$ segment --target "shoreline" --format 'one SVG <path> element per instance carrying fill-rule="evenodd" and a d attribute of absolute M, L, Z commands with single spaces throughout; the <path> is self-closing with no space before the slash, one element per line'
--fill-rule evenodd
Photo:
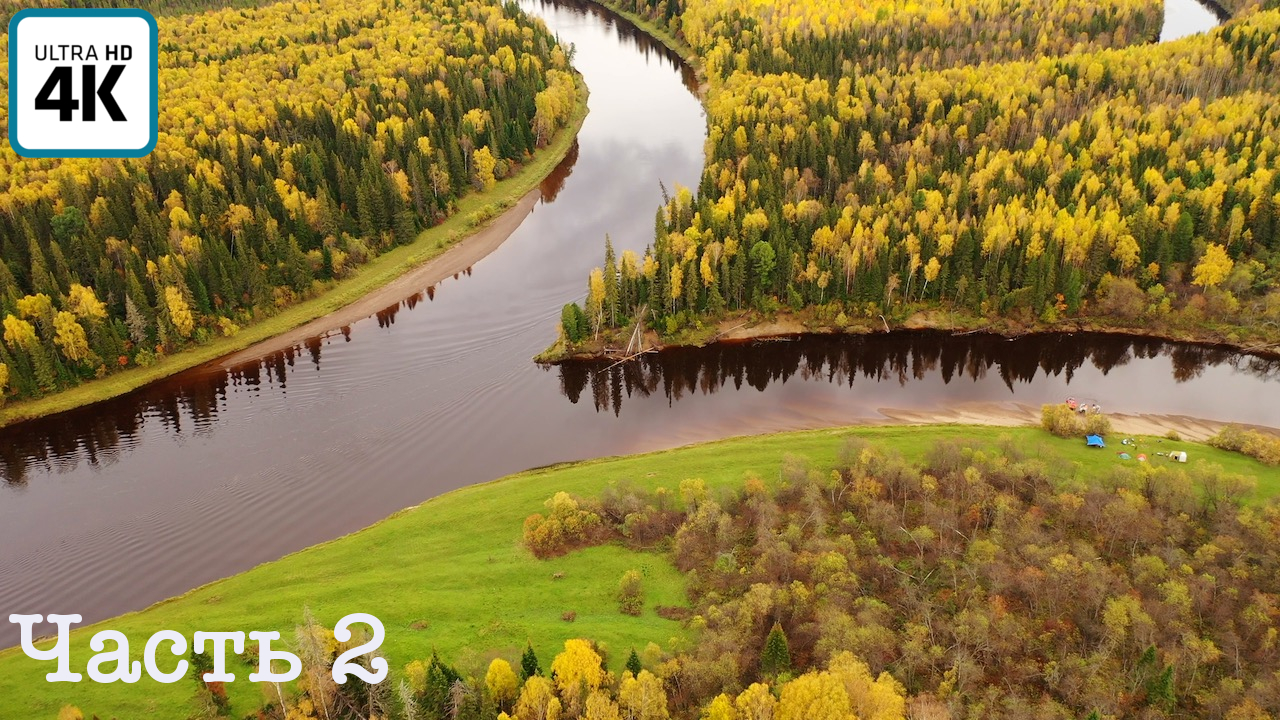
<path fill-rule="evenodd" d="M 372 290 L 353 302 L 308 322 L 207 363 L 193 367 L 194 372 L 219 371 L 229 369 L 293 347 L 313 337 L 326 337 L 331 333 L 371 316 L 377 312 L 445 279 L 461 273 L 499 248 L 524 221 L 542 197 L 541 189 L 536 187 L 524 195 L 518 202 L 470 235 L 449 246 L 444 252 L 408 269 L 402 274 L 384 285 Z"/>
<path fill-rule="evenodd" d="M 461 199 L 454 214 L 440 224 L 423 230 L 413 243 L 391 249 L 362 266 L 321 293 L 245 327 L 232 337 L 221 337 L 164 357 L 148 367 L 136 367 L 48 395 L 0 405 L 0 428 L 111 400 L 187 371 L 206 372 L 257 359 L 288 348 L 304 340 L 348 325 L 466 268 L 493 252 L 517 229 L 541 197 L 541 185 L 570 154 L 588 114 L 589 89 L 580 75 L 573 73 L 578 86 L 578 103 L 569 121 L 548 144 L 491 192 L 471 194 Z M 496 208 L 500 212 L 482 223 L 471 225 L 470 215 L 487 208 Z"/>
<path fill-rule="evenodd" d="M 642 352 L 659 352 L 680 348 L 705 348 L 723 344 L 792 340 L 807 337 L 860 336 L 918 332 L 938 332 L 956 336 L 983 334 L 1013 339 L 1029 336 L 1089 334 L 1116 335 L 1218 349 L 1270 359 L 1280 359 L 1280 342 L 1256 338 L 1252 342 L 1232 340 L 1212 332 L 1178 334 L 1170 330 L 1144 330 L 1131 327 L 1109 325 L 1090 318 L 1048 326 L 1038 324 L 1014 327 L 1003 321 L 993 322 L 975 319 L 972 324 L 940 321 L 941 308 L 915 312 L 904 321 L 891 326 L 885 321 L 882 327 L 861 320 L 844 328 L 811 324 L 795 313 L 779 313 L 773 318 L 762 318 L 751 313 L 734 315 L 698 332 L 687 331 L 665 342 L 652 330 L 646 330 Z M 624 361 L 635 356 L 610 345 L 617 337 L 609 337 L 584 343 L 579 348 L 567 349 L 561 338 L 533 359 L 540 364 L 551 365 L 584 361 Z"/>
<path fill-rule="evenodd" d="M 183 592 L 103 620 L 88 623 L 73 629 L 72 634 L 83 638 L 95 630 L 183 602 L 237 578 L 277 568 L 283 563 L 350 541 L 427 508 L 453 502 L 463 496 L 507 486 L 561 470 L 594 468 L 598 466 L 657 458 L 674 453 L 709 450 L 753 440 L 786 441 L 815 436 L 879 429 L 888 431 L 905 428 L 963 430 L 1021 429 L 1041 431 L 1038 408 L 1021 403 L 975 402 L 961 404 L 945 409 L 899 409 L 884 407 L 875 409 L 882 416 L 848 420 L 832 424 L 808 425 L 730 435 L 641 451 L 570 460 L 532 467 L 450 490 L 397 510 L 363 527 L 256 564 L 242 571 L 192 587 Z M 1277 434 L 1280 430 L 1263 426 L 1217 421 L 1183 415 L 1149 414 L 1108 414 L 1114 425 L 1111 435 L 1136 435 L 1157 438 L 1174 429 L 1182 436 L 1178 442 L 1207 445 L 1206 440 L 1224 426 L 1233 425 Z M 0 647 L 0 661 L 23 654 L 19 645 Z M 1253 463 L 1258 461 L 1240 453 L 1221 451 Z M 38 644 L 50 640 L 49 635 L 35 638 Z M 1063 439 L 1049 436 L 1055 442 Z"/>

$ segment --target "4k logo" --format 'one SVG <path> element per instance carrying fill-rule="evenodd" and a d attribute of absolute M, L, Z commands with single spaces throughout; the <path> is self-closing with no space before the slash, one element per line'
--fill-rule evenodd
<path fill-rule="evenodd" d="M 111 93 L 125 67 L 124 65 L 112 65 L 101 85 L 95 86 L 96 67 L 92 65 L 83 65 L 82 69 L 85 100 L 82 115 L 83 121 L 90 122 L 96 121 L 96 111 L 97 99 L 101 100 L 105 109 L 113 121 L 126 121 L 126 118 Z M 72 66 L 57 66 L 51 73 L 48 79 L 35 98 L 35 110 L 58 110 L 60 121 L 70 121 L 74 119 L 74 111 L 80 107 L 80 101 L 75 100 L 72 94 Z M 54 90 L 61 88 L 57 99 L 53 98 Z"/>
<path fill-rule="evenodd" d="M 11 146 L 23 157 L 140 157 L 149 153 L 157 140 L 158 32 L 152 15 L 142 10 L 116 10 L 28 9 L 16 13 L 10 22 L 9 63 L 10 118 L 9 135 Z"/>

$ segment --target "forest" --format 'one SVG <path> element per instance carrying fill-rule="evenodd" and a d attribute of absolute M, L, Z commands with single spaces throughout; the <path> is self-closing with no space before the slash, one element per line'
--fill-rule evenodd
<path fill-rule="evenodd" d="M 852 436 L 841 440 L 832 465 L 785 455 L 776 476 L 747 475 L 737 484 L 716 485 L 692 477 L 646 490 L 621 477 L 585 497 L 558 491 L 524 521 L 522 546 L 540 563 L 593 546 L 612 545 L 666 558 L 684 575 L 686 604 L 652 606 L 644 571 L 628 570 L 614 580 L 617 614 L 654 613 L 681 622 L 688 634 L 639 647 L 605 647 L 586 638 L 571 638 L 560 647 L 532 647 L 476 654 L 458 667 L 445 657 L 395 658 L 390 681 L 334 685 L 328 673 L 337 654 L 364 641 L 338 642 L 307 613 L 287 643 L 303 660 L 302 676 L 294 686 L 262 686 L 259 720 L 402 718 L 413 720 L 881 720 L 1149 718 L 1186 717 L 1262 720 L 1280 708 L 1280 678 L 1274 671 L 1280 646 L 1280 557 L 1273 540 L 1280 531 L 1280 505 L 1256 500 L 1253 477 L 1232 474 L 1215 465 L 1112 464 L 1086 477 L 1008 436 L 991 446 L 958 437 L 926 443 L 919 460 L 908 460 L 883 444 Z M 226 687 L 196 679 L 209 658 L 192 653 L 192 718 L 226 716 Z M 63 720 L 80 719 L 79 710 L 67 707 Z"/>
<path fill-rule="evenodd" d="M 322 291 L 386 249 L 412 242 L 421 230 L 449 218 L 463 195 L 485 192 L 525 162 L 567 122 L 579 96 L 569 59 L 540 21 L 532 20 L 511 3 L 471 0 L 431 2 L 396 0 L 298 0 L 237 7 L 159 3 L 161 108 L 157 149 L 141 160 L 34 160 L 20 158 L 6 145 L 0 153 L 0 272 L 0 400 L 40 396 L 130 367 L 146 366 L 185 347 L 228 334 Z"/>
<path fill-rule="evenodd" d="M 637 319 L 667 337 L 722 319 L 789 311 L 811 328 L 881 327 L 933 310 L 947 310 L 942 325 L 1012 323 L 1034 328 L 1068 327 L 1091 318 L 1105 327 L 1204 334 L 1233 343 L 1280 338 L 1280 192 L 1279 12 L 1252 5 L 1215 31 L 1159 44 L 1159 4 L 931 0 L 891 12 L 892 3 L 774 2 L 627 0 L 621 6 L 683 37 L 707 78 L 708 160 L 698 188 L 674 190 L 656 216 L 653 244 L 642 254 L 606 250 L 604 266 L 591 274 L 584 304 L 566 306 L 560 327 L 565 351 L 625 339 Z"/>
<path fill-rule="evenodd" d="M 1187 473 L 1167 466 L 1116 467 L 1094 479 L 1069 479 L 1012 443 L 991 454 L 951 441 L 937 443 L 920 464 L 911 464 L 864 441 L 851 440 L 834 470 L 820 470 L 795 457 L 785 462 L 777 485 L 749 477 L 738 492 L 716 495 L 697 479 L 683 481 L 677 491 L 649 495 L 613 485 L 591 502 L 561 495 L 525 523 L 525 542 L 536 554 L 549 555 L 602 541 L 667 552 L 688 578 L 691 603 L 686 622 L 700 631 L 693 646 L 657 666 L 674 708 L 702 707 L 702 718 L 767 718 L 743 707 L 761 683 L 775 690 L 773 717 L 849 718 L 903 718 L 903 699 L 912 718 L 1269 717 L 1280 704 L 1275 665 L 1277 556 L 1273 541 L 1280 519 L 1276 506 L 1249 507 L 1250 480 L 1205 467 Z M 813 675 L 836 675 L 851 663 L 866 663 L 861 682 L 830 683 L 828 700 L 787 711 L 789 684 Z M 875 677 L 888 704 L 872 710 L 858 690 Z"/>

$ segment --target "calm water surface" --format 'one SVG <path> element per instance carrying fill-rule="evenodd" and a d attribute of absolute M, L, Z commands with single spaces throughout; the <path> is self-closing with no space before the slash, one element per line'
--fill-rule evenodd
<path fill-rule="evenodd" d="M 625 368 L 585 365 L 541 369 L 528 360 L 553 338 L 561 304 L 581 297 L 607 232 L 619 249 L 641 250 L 650 237 L 662 185 L 693 185 L 699 178 L 706 124 L 687 67 L 623 22 L 585 2 L 523 3 L 577 49 L 576 62 L 591 89 L 590 112 L 574 152 L 544 186 L 544 200 L 501 248 L 462 276 L 423 291 L 361 322 L 233 371 L 198 369 L 118 400 L 0 431 L 0 613 L 81 613 L 88 622 L 131 610 L 360 527 L 451 489 L 552 462 L 660 448 L 731 435 L 836 424 L 877 417 L 879 408 L 930 408 L 977 401 L 1044 403 L 1072 394 L 1095 398 L 1114 411 L 1175 413 L 1280 426 L 1280 410 L 1258 399 L 1277 396 L 1276 364 L 1213 350 L 1109 337 L 1003 338 L 919 334 L 780 342 L 664 354 Z M 0 625 L 0 647 L 17 643 L 11 625 Z"/>

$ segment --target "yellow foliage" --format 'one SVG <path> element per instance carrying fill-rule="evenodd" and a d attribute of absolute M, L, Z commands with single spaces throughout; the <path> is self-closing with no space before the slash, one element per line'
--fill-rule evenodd
<path fill-rule="evenodd" d="M 1222 245 L 1215 243 L 1209 243 L 1200 261 L 1195 267 L 1193 274 L 1193 283 L 1206 288 L 1215 287 L 1228 277 L 1234 267 L 1234 263 Z"/>
<path fill-rule="evenodd" d="M 11 315 L 7 315 L 3 321 L 4 331 L 4 339 L 10 348 L 31 351 L 36 347 L 37 338 L 34 326 L 28 322 Z"/>
<path fill-rule="evenodd" d="M 588 691 L 599 689 L 605 680 L 605 672 L 601 666 L 601 659 L 588 641 L 581 639 L 570 639 L 565 642 L 564 649 L 553 661 L 551 668 L 559 694 L 572 707 L 572 701 L 584 687 Z"/>
<path fill-rule="evenodd" d="M 754 683 L 737 696 L 734 702 L 734 707 L 740 720 L 772 720 L 777 707 L 777 700 L 766 683 Z"/>
<path fill-rule="evenodd" d="M 485 146 L 477 149 L 473 153 L 473 164 L 474 180 L 478 189 L 486 192 L 492 190 L 496 184 L 495 172 L 496 161 L 489 148 Z"/>
<path fill-rule="evenodd" d="M 82 320 L 98 320 L 105 319 L 107 315 L 105 304 L 98 300 L 92 288 L 83 286 L 79 284 L 71 284 L 65 308 Z"/>
<path fill-rule="evenodd" d="M 508 662 L 500 658 L 495 658 L 490 664 L 485 677 L 485 682 L 491 696 L 500 703 L 504 705 L 515 699 L 519 683 L 518 678 Z"/>
<path fill-rule="evenodd" d="M 701 720 L 738 720 L 738 714 L 734 707 L 732 700 L 725 694 L 720 694 L 713 699 L 703 710 L 701 714 Z"/>
<path fill-rule="evenodd" d="M 188 304 L 180 291 L 174 286 L 165 286 L 164 291 L 164 297 L 170 320 L 178 334 L 184 338 L 190 337 L 194 329 L 194 318 Z"/>
<path fill-rule="evenodd" d="M 522 688 L 515 707 L 515 716 L 521 720 L 552 720 L 558 714 L 553 708 L 558 710 L 560 703 L 555 697 L 551 682 L 544 677 L 535 675 L 528 678 Z"/>
<path fill-rule="evenodd" d="M 54 309 L 50 297 L 43 293 L 30 295 L 17 300 L 16 307 L 21 317 L 48 323 L 54 315 Z"/>
<path fill-rule="evenodd" d="M 627 674 L 621 682 L 618 692 L 618 700 L 622 710 L 628 720 L 668 720 L 669 716 L 666 695 L 661 680 L 647 670 L 642 670 L 635 678 Z"/>
<path fill-rule="evenodd" d="M 82 326 L 78 322 L 74 314 L 64 311 L 59 311 L 54 318 L 55 343 L 66 357 L 73 362 L 79 362 L 89 357 L 90 352 L 86 334 Z"/>
<path fill-rule="evenodd" d="M 782 687 L 775 715 L 776 720 L 851 720 L 851 706 L 844 684 L 836 674 L 829 672 L 809 672 L 787 683 Z"/>

